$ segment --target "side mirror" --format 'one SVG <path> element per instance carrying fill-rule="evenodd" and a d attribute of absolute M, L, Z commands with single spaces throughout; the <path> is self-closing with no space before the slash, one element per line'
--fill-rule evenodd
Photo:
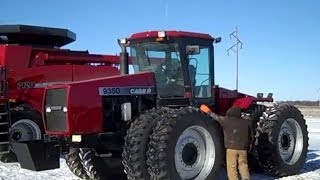
<path fill-rule="evenodd" d="M 216 43 L 220 43 L 221 41 L 221 37 L 217 37 L 219 38 L 215 38 L 214 41 Z"/>
<path fill-rule="evenodd" d="M 187 55 L 191 55 L 200 54 L 200 46 L 198 45 L 187 45 L 186 48 L 186 53 Z"/>

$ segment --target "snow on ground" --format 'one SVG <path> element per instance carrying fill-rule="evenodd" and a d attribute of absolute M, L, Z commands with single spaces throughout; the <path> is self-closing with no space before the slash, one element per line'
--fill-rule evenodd
<path fill-rule="evenodd" d="M 35 172 L 23 169 L 21 169 L 17 163 L 12 163 L 6 164 L 0 163 L 0 180 L 77 180 L 78 178 L 73 175 L 69 170 L 63 159 L 60 160 L 61 164 L 59 169 L 45 171 L 39 172 Z M 298 175 L 282 178 L 278 180 L 306 180 L 304 179 L 313 180 L 320 180 L 320 118 L 308 118 L 307 122 L 309 133 L 309 149 L 307 161 L 304 168 L 300 174 Z M 259 174 L 251 174 L 251 180 L 273 180 L 274 178 L 265 175 Z M 225 176 L 225 172 L 222 173 L 222 179 L 226 179 Z"/>

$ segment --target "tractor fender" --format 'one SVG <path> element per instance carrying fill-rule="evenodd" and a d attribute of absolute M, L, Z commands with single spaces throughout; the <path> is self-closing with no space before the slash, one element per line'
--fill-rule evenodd
<path fill-rule="evenodd" d="M 253 102 L 254 101 L 254 97 L 246 97 L 242 98 L 239 98 L 234 101 L 233 106 L 238 106 L 242 109 L 248 109 Z"/>

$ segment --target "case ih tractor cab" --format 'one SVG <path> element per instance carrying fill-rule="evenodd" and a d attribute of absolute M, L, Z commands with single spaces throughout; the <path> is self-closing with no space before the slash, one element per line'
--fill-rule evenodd
<path fill-rule="evenodd" d="M 67 82 L 83 80 L 119 74 L 118 69 L 110 65 L 119 64 L 119 57 L 115 56 L 90 54 L 86 51 L 73 51 L 66 49 L 61 49 L 61 47 L 75 41 L 76 36 L 73 32 L 63 29 L 42 27 L 19 25 L 0 25 L 0 47 L 1 85 L 0 89 L 1 93 L 0 101 L 1 105 L 0 122 L 0 158 L 2 162 L 9 162 L 16 161 L 15 155 L 12 151 L 12 146 L 9 146 L 9 139 L 14 142 L 21 141 L 42 140 L 42 135 L 45 131 L 42 119 L 42 105 L 45 86 L 51 83 L 60 82 Z M 96 63 L 97 66 L 91 66 L 90 63 Z"/>
<path fill-rule="evenodd" d="M 74 174 L 81 178 L 102 179 L 120 179 L 120 177 L 131 179 L 216 179 L 224 162 L 224 151 L 222 130 L 218 123 L 207 115 L 199 110 L 199 106 L 203 104 L 209 106 L 211 110 L 224 116 L 228 108 L 235 105 L 240 106 L 244 114 L 248 115 L 251 122 L 253 139 L 250 154 L 250 168 L 261 170 L 275 176 L 285 176 L 298 173 L 304 164 L 308 146 L 308 134 L 304 119 L 299 110 L 289 105 L 279 105 L 265 106 L 262 102 L 273 102 L 271 94 L 265 98 L 260 95 L 256 97 L 225 89 L 215 85 L 214 80 L 214 44 L 219 42 L 221 38 L 214 38 L 207 34 L 176 31 L 151 31 L 133 34 L 130 38 L 118 41 L 122 50 L 120 54 L 120 75 L 113 75 L 89 80 L 57 84 L 46 87 L 43 104 L 43 121 L 46 134 L 43 141 L 29 141 L 12 143 L 22 168 L 37 170 L 59 168 L 59 152 L 67 153 L 70 158 L 67 163 Z M 133 73 L 128 73 L 128 64 L 132 65 Z M 127 50 L 129 48 L 131 60 L 129 62 Z"/>

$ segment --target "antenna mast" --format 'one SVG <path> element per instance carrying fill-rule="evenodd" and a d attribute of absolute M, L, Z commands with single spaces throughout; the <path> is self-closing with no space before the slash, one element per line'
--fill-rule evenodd
<path fill-rule="evenodd" d="M 237 70 L 239 70 L 238 66 L 239 62 L 239 55 L 238 57 L 239 49 L 239 43 L 240 45 L 241 50 L 242 48 L 243 43 L 240 40 L 238 34 L 238 27 L 236 27 L 235 32 L 234 30 L 231 34 L 230 32 L 230 39 L 234 38 L 236 42 L 235 43 L 234 45 L 233 45 L 228 49 L 227 50 L 229 56 L 229 51 L 232 50 L 235 54 L 236 52 L 236 89 L 238 92 L 239 71 Z"/>

